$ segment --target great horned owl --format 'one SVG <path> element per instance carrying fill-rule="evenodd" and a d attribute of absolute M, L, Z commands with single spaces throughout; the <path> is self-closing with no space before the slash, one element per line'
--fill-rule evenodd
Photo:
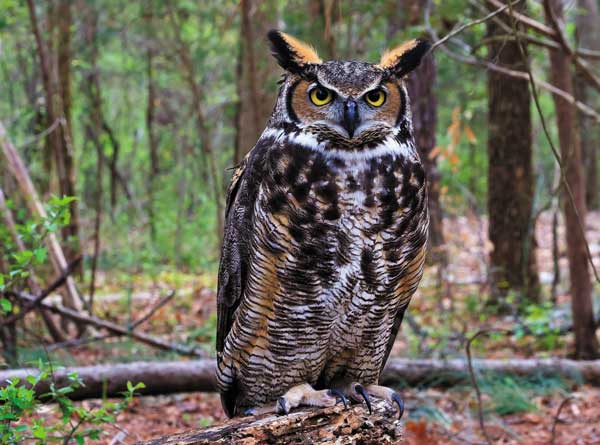
<path fill-rule="evenodd" d="M 275 411 L 283 414 L 300 405 L 331 406 L 338 401 L 365 400 L 368 406 L 370 395 L 397 404 L 401 416 L 404 403 L 393 390 L 378 385 L 378 379 L 392 347 L 406 309 L 422 275 L 428 229 L 428 220 L 425 173 L 414 144 L 408 96 L 402 78 L 417 67 L 430 45 L 424 40 L 412 40 L 384 54 L 378 64 L 353 61 L 322 61 L 312 47 L 283 32 L 271 31 L 268 35 L 274 55 L 285 72 L 276 104 L 265 131 L 235 172 L 227 195 L 226 224 L 218 282 L 217 380 L 224 410 L 229 416 Z"/>

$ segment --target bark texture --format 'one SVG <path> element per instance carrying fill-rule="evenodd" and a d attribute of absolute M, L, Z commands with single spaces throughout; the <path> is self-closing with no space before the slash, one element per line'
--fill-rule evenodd
<path fill-rule="evenodd" d="M 384 403 L 380 401 L 373 404 L 373 414 L 369 414 L 364 406 L 356 406 L 345 410 L 342 405 L 323 409 L 310 409 L 293 412 L 285 416 L 271 415 L 233 419 L 221 424 L 194 431 L 168 436 L 145 442 L 138 442 L 137 445 L 160 445 L 241 444 L 247 445 L 270 444 L 366 444 L 381 445 L 406 443 L 402 438 L 402 429 L 400 421 L 396 420 L 394 412 L 388 411 Z"/>
<path fill-rule="evenodd" d="M 490 257 L 492 288 L 492 303 L 499 304 L 510 289 L 528 300 L 539 301 L 540 287 L 536 259 L 536 246 L 532 216 L 534 192 L 531 110 L 531 103 L 528 80 L 510 78 L 500 73 L 488 70 L 488 192 L 489 238 L 494 247 Z M 517 42 L 512 41 L 495 41 L 489 45 L 489 58 L 505 68 L 522 71 L 527 69 Z M 487 21 L 488 37 L 505 35 L 506 31 L 494 21 Z M 514 6 L 519 12 L 523 12 L 525 2 Z M 500 19 L 510 26 L 510 18 L 503 15 Z"/>
<path fill-rule="evenodd" d="M 591 359 L 599 357 L 599 350 L 593 311 L 591 278 L 589 270 L 585 236 L 582 230 L 585 226 L 586 214 L 585 192 L 580 141 L 576 131 L 576 111 L 573 105 L 561 97 L 554 95 L 560 150 L 565 180 L 571 193 L 563 183 L 562 193 L 566 230 L 566 241 L 569 266 L 571 302 L 575 337 L 575 347 L 574 356 L 579 359 Z M 553 85 L 569 94 L 573 94 L 573 83 L 570 60 L 563 51 L 550 51 L 550 74 Z M 557 22 L 559 26 L 563 26 L 563 6 L 561 0 L 546 0 L 543 5 L 548 23 Z"/>

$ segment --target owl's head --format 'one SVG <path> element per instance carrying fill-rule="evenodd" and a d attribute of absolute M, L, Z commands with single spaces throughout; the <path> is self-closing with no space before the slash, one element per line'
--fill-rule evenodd
<path fill-rule="evenodd" d="M 355 61 L 322 61 L 311 46 L 285 33 L 273 30 L 268 33 L 274 55 L 281 67 L 286 71 L 277 104 L 271 121 L 271 125 L 291 125 L 295 130 L 313 134 L 321 141 L 329 141 L 338 146 L 356 149 L 383 140 L 389 135 L 410 127 L 410 114 L 407 95 L 402 79 L 419 65 L 422 58 L 431 46 L 426 40 L 415 39 L 384 53 L 377 64 Z"/>

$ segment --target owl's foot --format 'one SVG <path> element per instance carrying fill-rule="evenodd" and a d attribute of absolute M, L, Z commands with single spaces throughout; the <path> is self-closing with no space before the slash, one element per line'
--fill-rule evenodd
<path fill-rule="evenodd" d="M 348 398 L 339 390 L 335 389 L 316 391 L 308 384 L 302 384 L 292 388 L 281 397 L 277 401 L 275 405 L 268 405 L 246 408 L 243 412 L 245 416 L 254 416 L 266 414 L 288 414 L 291 409 L 303 405 L 307 406 L 324 407 L 334 406 L 340 400 L 346 410 L 348 406 Z"/>
<path fill-rule="evenodd" d="M 353 401 L 360 402 L 364 401 L 369 411 L 369 414 L 372 414 L 371 400 L 370 399 L 371 396 L 383 399 L 393 406 L 396 404 L 398 408 L 398 420 L 402 417 L 404 410 L 404 402 L 397 392 L 391 389 L 380 385 L 370 385 L 364 386 L 356 382 L 352 382 L 348 388 L 348 393 Z"/>
<path fill-rule="evenodd" d="M 305 383 L 293 387 L 277 400 L 275 407 L 275 411 L 279 414 L 288 414 L 291 409 L 299 406 L 330 407 L 336 405 L 338 398 L 343 403 L 345 408 L 347 407 L 347 400 L 343 393 L 335 389 L 329 390 L 315 390 L 310 384 Z"/>
<path fill-rule="evenodd" d="M 398 419 L 402 418 L 404 411 L 404 401 L 397 392 L 390 388 L 384 386 L 376 385 L 369 385 L 365 388 L 369 395 L 383 399 L 393 406 L 396 404 L 398 408 Z"/>

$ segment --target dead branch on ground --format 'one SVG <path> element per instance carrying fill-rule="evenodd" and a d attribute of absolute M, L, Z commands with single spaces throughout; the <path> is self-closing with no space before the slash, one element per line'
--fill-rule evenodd
<path fill-rule="evenodd" d="M 138 341 L 159 349 L 176 352 L 182 355 L 200 357 L 206 355 L 203 350 L 164 340 L 151 335 L 139 332 L 106 320 L 64 307 L 52 305 L 44 301 L 40 301 L 39 306 L 51 312 L 55 313 L 72 320 L 82 325 L 90 325 L 110 332 L 122 336 L 128 336 Z M 26 303 L 32 304 L 37 298 L 26 293 L 10 292 L 5 293 L 10 295 Z"/>

